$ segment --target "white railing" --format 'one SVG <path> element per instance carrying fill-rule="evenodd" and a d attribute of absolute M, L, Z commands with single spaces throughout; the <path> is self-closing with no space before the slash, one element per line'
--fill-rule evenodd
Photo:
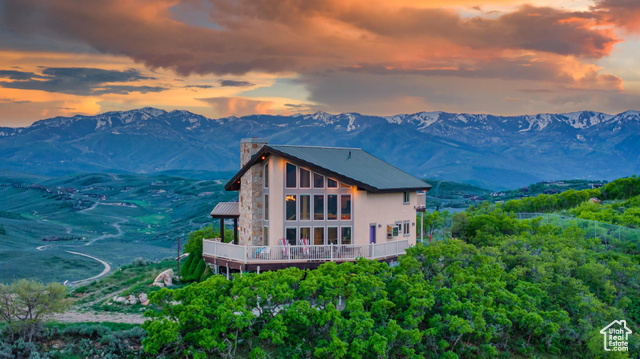
<path fill-rule="evenodd" d="M 354 260 L 358 258 L 374 259 L 402 255 L 409 246 L 408 240 L 399 240 L 390 242 L 361 245 L 309 245 L 265 246 L 244 246 L 221 242 L 217 240 L 203 239 L 203 255 L 208 256 L 227 259 L 245 263 L 254 262 L 285 262 L 308 261 L 333 261 Z"/>

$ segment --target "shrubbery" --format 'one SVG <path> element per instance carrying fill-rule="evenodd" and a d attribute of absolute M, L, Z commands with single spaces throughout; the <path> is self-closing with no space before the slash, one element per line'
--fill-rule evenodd
<path fill-rule="evenodd" d="M 456 217 L 454 224 L 466 240 L 451 240 L 410 248 L 394 269 L 380 262 L 361 260 L 356 263 L 328 263 L 313 271 L 291 269 L 236 277 L 231 281 L 216 275 L 204 282 L 175 290 L 162 289 L 151 296 L 151 301 L 161 310 L 147 312 L 152 320 L 143 326 L 150 336 L 144 341 L 146 350 L 153 355 L 207 357 L 232 357 L 240 355 L 256 357 L 329 357 L 333 358 L 380 357 L 407 358 L 437 357 L 441 358 L 556 355 L 561 356 L 590 357 L 602 354 L 602 336 L 598 331 L 613 320 L 626 319 L 634 333 L 630 339 L 630 353 L 640 350 L 637 324 L 640 320 L 640 270 L 638 245 L 619 247 L 614 244 L 606 246 L 577 227 L 562 228 L 539 224 L 540 220 L 521 221 L 502 210 L 484 206 Z"/>

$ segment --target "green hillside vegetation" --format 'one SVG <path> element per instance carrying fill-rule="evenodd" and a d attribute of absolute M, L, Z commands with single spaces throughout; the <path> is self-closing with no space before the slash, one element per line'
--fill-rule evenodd
<path fill-rule="evenodd" d="M 599 239 L 573 223 L 557 226 L 543 223 L 542 218 L 519 220 L 512 212 L 523 208 L 548 211 L 566 210 L 584 213 L 592 196 L 617 201 L 603 205 L 628 211 L 637 208 L 640 185 L 634 177 L 631 187 L 627 178 L 615 181 L 600 189 L 577 191 L 513 201 L 496 206 L 486 203 L 453 216 L 452 232 L 456 238 L 410 248 L 393 269 L 386 264 L 362 259 L 356 263 L 326 263 L 317 270 L 292 269 L 239 276 L 228 282 L 223 276 L 213 276 L 203 282 L 175 290 L 161 289 L 150 297 L 157 309 L 146 312 L 151 320 L 143 325 L 148 334 L 143 343 L 148 354 L 172 357 L 282 357 L 359 358 L 382 357 L 406 358 L 571 357 L 629 357 L 640 351 L 640 296 L 640 244 L 633 239 L 609 240 Z M 633 333 L 629 338 L 629 352 L 605 353 L 602 347 L 602 328 L 617 319 L 625 319 Z"/>
<path fill-rule="evenodd" d="M 75 281 L 101 273 L 103 267 L 98 261 L 66 252 L 72 251 L 94 256 L 108 262 L 114 269 L 139 257 L 150 260 L 156 260 L 175 254 L 177 238 L 212 222 L 209 213 L 218 202 L 232 200 L 237 194 L 224 191 L 224 179 L 199 180 L 164 173 L 147 175 L 96 173 L 74 175 L 56 178 L 0 171 L 0 231 L 3 241 L 0 250 L 0 267 L 7 269 L 0 272 L 0 283 L 9 282 L 16 278 L 31 278 L 43 281 Z M 53 239 L 74 238 L 69 241 L 49 240 Z M 201 176 L 217 174 L 202 171 Z M 23 265 L 28 258 L 30 266 Z M 39 270 L 46 266 L 47 271 Z"/>

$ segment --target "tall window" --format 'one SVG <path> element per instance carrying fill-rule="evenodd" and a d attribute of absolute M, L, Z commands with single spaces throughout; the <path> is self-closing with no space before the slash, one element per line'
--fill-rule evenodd
<path fill-rule="evenodd" d="M 314 230 L 314 245 L 324 245 L 324 227 L 315 227 Z"/>
<path fill-rule="evenodd" d="M 404 221 L 403 224 L 403 235 L 405 236 L 409 236 L 410 234 L 410 221 Z"/>
<path fill-rule="evenodd" d="M 266 194 L 264 196 L 264 220 L 268 220 L 269 218 L 269 196 L 270 195 Z"/>
<path fill-rule="evenodd" d="M 268 174 L 268 162 L 266 162 L 264 166 L 263 176 L 264 182 L 264 188 L 268 188 L 269 177 Z"/>
<path fill-rule="evenodd" d="M 324 176 L 314 173 L 314 188 L 324 188 Z"/>
<path fill-rule="evenodd" d="M 287 242 L 291 245 L 296 245 L 296 240 L 297 228 L 295 227 L 287 227 L 285 233 L 286 233 L 285 237 Z"/>
<path fill-rule="evenodd" d="M 266 227 L 263 227 L 263 244 L 265 245 L 269 245 L 268 234 L 268 227 L 264 226 Z"/>
<path fill-rule="evenodd" d="M 330 194 L 328 195 L 327 196 L 327 220 L 337 220 L 338 218 L 338 195 L 336 194 Z"/>
<path fill-rule="evenodd" d="M 296 195 L 286 195 L 286 220 L 293 221 L 297 220 L 296 219 Z"/>
<path fill-rule="evenodd" d="M 302 239 L 306 240 L 306 244 L 308 245 L 310 244 L 311 236 L 311 229 L 308 227 L 300 227 L 299 238 L 300 241 L 298 242 L 301 244 L 303 243 Z"/>
<path fill-rule="evenodd" d="M 337 181 L 333 179 L 327 178 L 327 188 L 336 188 L 338 187 L 338 183 Z"/>
<path fill-rule="evenodd" d="M 352 195 L 349 194 L 345 195 L 341 195 L 341 220 L 351 220 L 351 196 Z"/>
<path fill-rule="evenodd" d="M 310 171 L 306 170 L 307 169 L 300 168 L 300 188 L 310 188 L 311 184 L 310 183 L 310 175 L 311 175 Z"/>
<path fill-rule="evenodd" d="M 324 220 L 324 195 L 314 195 L 314 220 Z"/>
<path fill-rule="evenodd" d="M 310 220 L 310 195 L 301 195 L 299 196 L 300 200 L 300 206 L 299 204 L 300 211 L 300 215 L 299 219 L 302 221 L 303 220 Z"/>
<path fill-rule="evenodd" d="M 408 192 L 404 192 L 404 194 L 403 198 L 404 204 L 409 204 L 410 202 L 410 193 Z"/>
<path fill-rule="evenodd" d="M 338 228 L 336 227 L 327 227 L 327 238 L 328 244 L 338 244 Z"/>
<path fill-rule="evenodd" d="M 352 242 L 352 237 L 351 239 L 352 234 L 351 231 L 351 227 L 341 227 L 341 244 L 346 245 L 351 244 Z"/>
<path fill-rule="evenodd" d="M 285 187 L 288 188 L 296 188 L 297 177 L 296 174 L 296 166 L 292 164 L 288 163 L 286 165 L 286 182 Z"/>

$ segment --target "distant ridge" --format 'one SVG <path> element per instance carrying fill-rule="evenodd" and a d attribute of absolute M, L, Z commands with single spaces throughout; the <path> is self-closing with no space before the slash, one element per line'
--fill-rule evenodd
<path fill-rule="evenodd" d="M 323 112 L 287 116 L 257 115 L 211 119 L 185 111 L 167 111 L 147 107 L 141 109 L 88 116 L 58 117 L 38 121 L 25 128 L 0 128 L 0 168 L 17 171 L 56 175 L 78 172 L 121 171 L 142 173 L 175 170 L 236 171 L 239 165 L 238 147 L 241 138 L 253 136 L 267 137 L 271 143 L 349 147 L 359 147 L 417 176 L 460 181 L 492 188 L 512 188 L 543 180 L 561 178 L 611 179 L 640 172 L 640 111 L 628 111 L 614 115 L 590 111 L 568 113 L 513 116 L 496 116 L 484 114 L 461 114 L 441 112 L 423 112 L 390 116 L 372 116 L 355 113 L 331 114 Z"/>

